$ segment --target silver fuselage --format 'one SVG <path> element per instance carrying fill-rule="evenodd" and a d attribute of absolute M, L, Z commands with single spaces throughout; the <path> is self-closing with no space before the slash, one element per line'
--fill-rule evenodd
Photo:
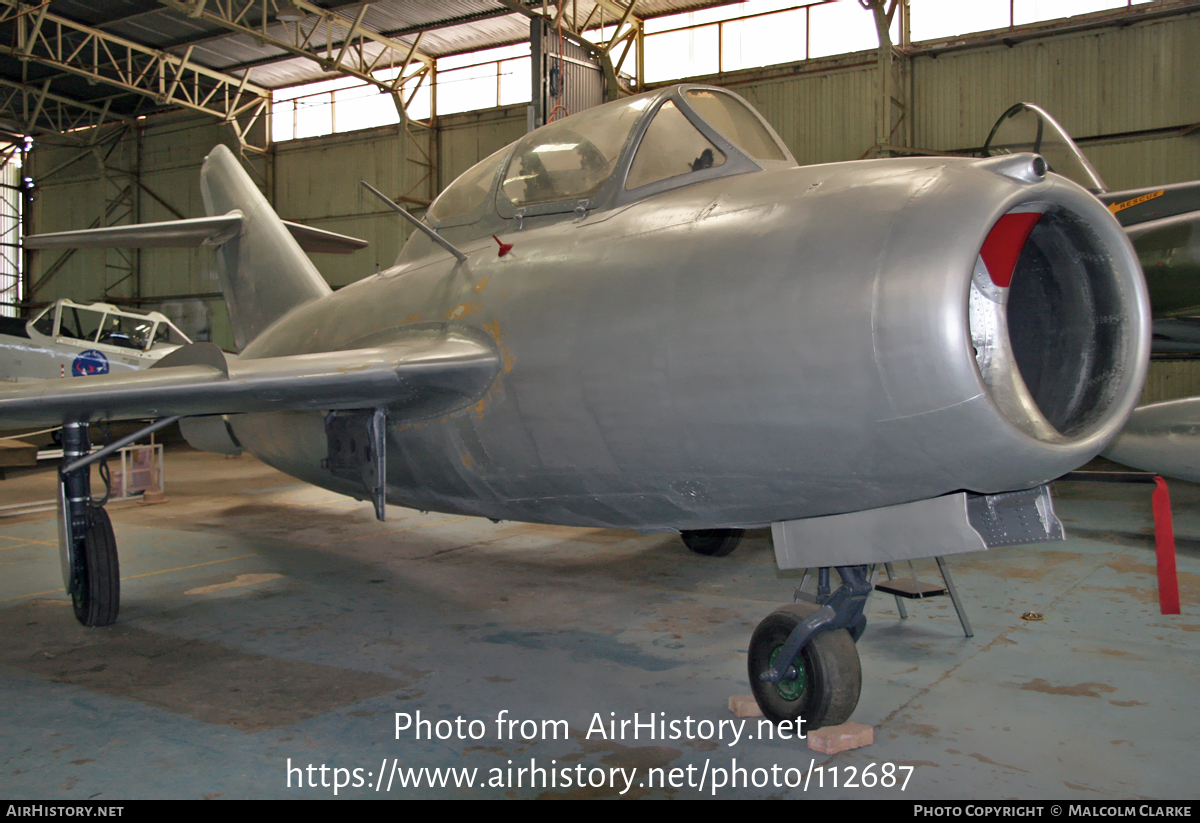
<path fill-rule="evenodd" d="M 1144 376 L 1148 318 L 1143 284 L 1122 280 L 1132 346 L 1113 380 L 1112 412 L 1068 437 L 1048 442 L 1023 433 L 996 409 L 977 368 L 966 311 L 972 269 L 991 225 L 1020 203 L 1043 202 L 1085 218 L 1122 272 L 1137 272 L 1136 261 L 1117 224 L 1094 197 L 1059 177 L 1019 181 L 966 161 L 931 158 L 835 164 L 758 172 L 698 183 L 607 211 L 509 221 L 498 234 L 514 248 L 503 257 L 491 236 L 460 243 L 466 264 L 420 237 L 425 253 L 405 252 L 405 263 L 291 311 L 255 338 L 241 355 L 246 359 L 355 348 L 367 340 L 415 329 L 450 329 L 490 338 L 502 356 L 504 367 L 485 395 L 445 416 L 388 427 L 387 500 L 417 509 L 566 525 L 682 529 L 754 525 L 913 501 L 961 490 L 989 492 L 1032 487 L 1065 473 L 1094 456 L 1124 423 Z M 243 446 L 270 465 L 318 486 L 361 497 L 362 490 L 324 470 L 326 441 L 320 412 L 234 415 L 230 425 Z"/>

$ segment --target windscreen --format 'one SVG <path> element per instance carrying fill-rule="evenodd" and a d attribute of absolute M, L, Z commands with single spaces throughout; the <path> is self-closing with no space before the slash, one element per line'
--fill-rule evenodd
<path fill-rule="evenodd" d="M 191 340 L 178 329 L 170 323 L 166 321 L 160 321 L 155 330 L 152 346 L 167 345 L 173 345 L 180 346 L 190 344 Z"/>
<path fill-rule="evenodd" d="M 993 128 L 984 147 L 985 157 L 1026 152 L 1037 153 L 1045 159 L 1050 169 L 1094 193 L 1108 191 L 1098 175 L 1062 127 L 1042 109 L 1023 102 L 1012 107 L 1002 115 Z"/>
<path fill-rule="evenodd" d="M 46 336 L 52 336 L 53 332 L 55 306 L 51 306 L 40 314 L 33 324 L 33 328 L 40 333 Z"/>
<path fill-rule="evenodd" d="M 427 213 L 430 219 L 438 221 L 468 214 L 481 206 L 487 199 L 490 193 L 496 172 L 507 151 L 505 147 L 476 164 L 451 183 L 434 202 Z"/>

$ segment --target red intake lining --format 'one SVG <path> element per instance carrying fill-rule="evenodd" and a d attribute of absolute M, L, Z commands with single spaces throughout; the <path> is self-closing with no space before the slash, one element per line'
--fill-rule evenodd
<path fill-rule="evenodd" d="M 1003 215 L 991 230 L 982 247 L 981 255 L 994 285 L 1003 288 L 1008 288 L 1019 256 L 1035 224 L 1041 217 L 1041 213 L 1011 213 Z"/>

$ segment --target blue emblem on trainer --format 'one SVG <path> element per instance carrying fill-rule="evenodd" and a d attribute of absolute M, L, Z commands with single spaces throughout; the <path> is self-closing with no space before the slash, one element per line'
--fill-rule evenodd
<path fill-rule="evenodd" d="M 105 355 L 97 350 L 85 350 L 74 359 L 72 367 L 72 376 L 83 376 L 105 374 L 109 373 L 109 363 Z"/>

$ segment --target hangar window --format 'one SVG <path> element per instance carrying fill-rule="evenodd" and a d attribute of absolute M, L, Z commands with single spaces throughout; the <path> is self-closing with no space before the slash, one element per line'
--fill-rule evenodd
<path fill-rule="evenodd" d="M 620 108 L 598 107 L 554 122 L 532 133 L 518 146 L 508 167 L 502 189 L 511 202 L 518 206 L 589 198 L 611 176 L 620 153 L 636 120 L 649 101 L 645 96 L 631 98 Z"/>
<path fill-rule="evenodd" d="M 484 159 L 457 178 L 434 202 L 426 214 L 431 220 L 438 221 L 469 214 L 483 204 L 490 193 L 495 175 L 507 151 L 507 147 Z"/>
<path fill-rule="evenodd" d="M 680 111 L 673 102 L 667 101 L 658 111 L 642 139 L 628 174 L 625 188 L 629 190 L 696 171 L 724 164 L 726 158 Z"/>
<path fill-rule="evenodd" d="M 26 198 L 33 181 L 23 169 L 25 154 L 32 146 L 32 139 L 26 136 L 23 143 L 0 144 L 0 316 L 14 317 L 18 316 L 18 307 L 24 296 L 24 287 L 22 243 Z"/>

